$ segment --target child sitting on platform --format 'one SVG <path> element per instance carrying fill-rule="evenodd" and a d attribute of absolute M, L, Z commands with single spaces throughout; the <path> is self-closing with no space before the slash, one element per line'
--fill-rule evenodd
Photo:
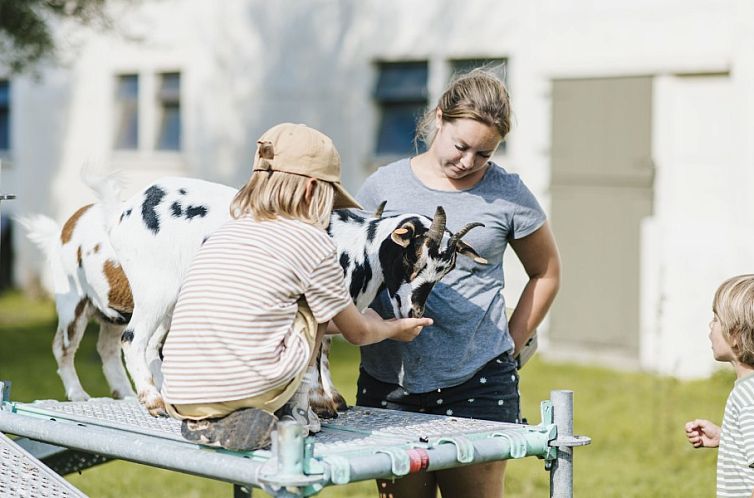
<path fill-rule="evenodd" d="M 179 295 L 163 351 L 163 393 L 169 414 L 182 420 L 182 435 L 190 441 L 235 450 L 253 450 L 267 446 L 278 418 L 298 420 L 312 432 L 319 431 L 319 422 L 308 406 L 308 388 L 317 379 L 313 361 L 327 323 L 331 318 L 347 340 L 359 344 L 370 344 L 389 338 L 400 341 L 412 341 L 431 320 L 412 318 L 385 322 L 376 315 L 362 315 L 351 301 L 336 254 L 336 247 L 325 231 L 333 208 L 361 207 L 340 185 L 340 158 L 331 140 L 319 131 L 300 125 L 285 123 L 271 128 L 260 138 L 250 180 L 235 196 L 230 208 L 233 219 L 220 228 L 204 243 L 191 265 Z"/>

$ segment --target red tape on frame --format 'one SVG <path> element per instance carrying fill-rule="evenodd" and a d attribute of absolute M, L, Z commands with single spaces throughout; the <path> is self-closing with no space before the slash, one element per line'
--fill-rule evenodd
<path fill-rule="evenodd" d="M 409 472 L 414 473 L 424 470 L 428 468 L 429 460 L 429 456 L 426 450 L 419 448 L 415 448 L 406 451 L 409 458 L 410 465 Z"/>

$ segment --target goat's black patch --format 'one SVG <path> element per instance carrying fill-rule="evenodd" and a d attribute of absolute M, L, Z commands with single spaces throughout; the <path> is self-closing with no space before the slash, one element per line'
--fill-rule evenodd
<path fill-rule="evenodd" d="M 133 341 L 134 333 L 132 330 L 128 329 L 123 332 L 123 333 L 121 337 L 121 342 L 124 343 L 129 343 L 129 344 Z"/>
<path fill-rule="evenodd" d="M 340 221 L 345 222 L 352 220 L 361 224 L 363 224 L 367 219 L 361 216 L 350 210 L 346 209 L 339 209 L 332 212 Z"/>
<path fill-rule="evenodd" d="M 391 239 L 387 239 L 381 243 L 379 251 L 379 258 L 384 276 L 384 284 L 391 296 L 395 294 L 403 281 L 408 279 L 405 269 L 404 262 L 404 255 L 407 251 L 402 247 L 395 243 Z"/>
<path fill-rule="evenodd" d="M 190 220 L 197 216 L 201 217 L 205 217 L 208 211 L 207 207 L 203 206 L 188 206 L 185 211 L 185 215 L 188 220 Z"/>
<path fill-rule="evenodd" d="M 423 308 L 430 293 L 434 286 L 434 282 L 424 282 L 417 288 L 413 290 L 411 300 L 413 306 L 415 307 L 419 306 Z"/>
<path fill-rule="evenodd" d="M 183 212 L 182 207 L 179 202 L 176 201 L 172 203 L 171 208 L 172 215 L 177 218 L 178 217 L 182 216 Z"/>
<path fill-rule="evenodd" d="M 186 189 L 182 188 L 180 189 L 179 190 L 179 194 L 184 195 L 188 194 L 187 193 Z"/>
<path fill-rule="evenodd" d="M 350 259 L 349 255 L 345 252 L 344 252 L 340 255 L 339 262 L 339 263 L 343 270 L 345 275 L 347 271 L 347 269 L 350 263 Z"/>
<path fill-rule="evenodd" d="M 147 228 L 155 234 L 159 233 L 159 217 L 155 209 L 162 201 L 166 194 L 164 190 L 158 186 L 154 185 L 145 190 L 145 199 L 142 205 L 142 217 Z"/>
<path fill-rule="evenodd" d="M 377 229 L 379 222 L 379 220 L 373 220 L 375 221 L 371 221 L 368 223 L 367 232 L 367 241 L 371 243 L 372 242 L 373 242 L 375 238 L 377 233 Z"/>
<path fill-rule="evenodd" d="M 118 310 L 114 310 L 119 314 L 115 317 L 110 317 L 101 312 L 97 309 L 97 314 L 100 319 L 110 324 L 117 325 L 124 325 L 130 322 L 132 314 L 124 312 Z"/>
<path fill-rule="evenodd" d="M 130 216 L 132 212 L 132 208 L 130 208 L 122 212 L 120 217 L 119 222 L 120 222 L 124 221 L 122 220 Z"/>
<path fill-rule="evenodd" d="M 352 274 L 349 289 L 349 293 L 354 301 L 358 295 L 365 290 L 368 284 L 372 279 L 372 269 L 366 254 L 364 256 L 364 264 L 356 263 Z"/>
<path fill-rule="evenodd" d="M 413 235 L 407 247 L 403 247 L 397 244 L 390 238 L 385 239 L 382 243 L 379 250 L 379 258 L 385 279 L 385 285 L 391 297 L 395 294 L 402 283 L 409 281 L 410 276 L 414 273 L 418 258 L 417 244 L 423 242 L 425 234 L 427 230 L 417 218 L 407 218 L 400 223 L 402 225 L 407 222 L 411 221 L 415 228 Z"/>

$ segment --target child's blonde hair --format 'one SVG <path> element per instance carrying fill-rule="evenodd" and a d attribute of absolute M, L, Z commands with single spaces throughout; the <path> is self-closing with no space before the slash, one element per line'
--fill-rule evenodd
<path fill-rule="evenodd" d="M 324 229 L 328 226 L 334 202 L 334 186 L 329 182 L 296 174 L 269 170 L 269 171 L 254 171 L 245 186 L 241 188 L 232 201 L 230 208 L 230 213 L 235 219 L 250 213 L 257 221 L 272 220 L 279 216 L 291 219 L 297 219 Z M 309 200 L 306 199 L 307 184 L 311 179 L 313 183 Z"/>
<path fill-rule="evenodd" d="M 713 302 L 713 311 L 719 319 L 723 336 L 738 360 L 742 363 L 754 366 L 754 274 L 745 274 L 728 279 L 720 285 L 715 294 Z"/>

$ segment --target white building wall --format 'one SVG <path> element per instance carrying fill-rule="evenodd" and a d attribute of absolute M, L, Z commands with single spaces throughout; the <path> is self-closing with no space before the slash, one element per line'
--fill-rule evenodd
<path fill-rule="evenodd" d="M 167 0 L 122 10 L 115 15 L 120 35 L 65 28 L 60 31 L 72 47 L 64 67 L 45 70 L 39 83 L 25 77 L 13 79 L 13 163 L 3 171 L 3 191 L 18 193 L 17 201 L 2 204 L 5 211 L 49 213 L 61 221 L 92 196 L 77 178 L 82 164 L 89 162 L 96 169 L 121 169 L 130 180 L 130 193 L 157 176 L 182 173 L 239 186 L 247 178 L 256 138 L 271 125 L 284 120 L 304 122 L 332 136 L 343 157 L 345 185 L 355 192 L 377 160 L 372 154 L 379 115 L 372 99 L 376 61 L 430 60 L 430 101 L 436 100 L 447 79 L 449 58 L 507 57 L 515 119 L 506 154 L 497 159 L 508 169 L 519 173 L 549 210 L 550 85 L 553 78 L 656 75 L 654 147 L 657 172 L 655 215 L 644 223 L 642 286 L 641 366 L 681 376 L 705 375 L 713 367 L 705 337 L 711 295 L 720 279 L 751 268 L 754 201 L 747 188 L 754 184 L 754 146 L 750 138 L 754 116 L 754 6 L 746 0 L 613 0 L 609 2 L 544 0 L 531 1 L 293 0 L 287 2 Z M 178 70 L 181 74 L 183 149 L 180 153 L 158 153 L 150 146 L 155 134 L 153 114 L 155 73 Z M 130 153 L 112 151 L 114 75 L 132 72 L 141 74 L 142 150 Z M 17 237 L 18 281 L 25 285 L 41 267 L 40 257 L 22 237 Z M 508 301 L 514 303 L 526 278 L 513 256 L 508 255 Z"/>

